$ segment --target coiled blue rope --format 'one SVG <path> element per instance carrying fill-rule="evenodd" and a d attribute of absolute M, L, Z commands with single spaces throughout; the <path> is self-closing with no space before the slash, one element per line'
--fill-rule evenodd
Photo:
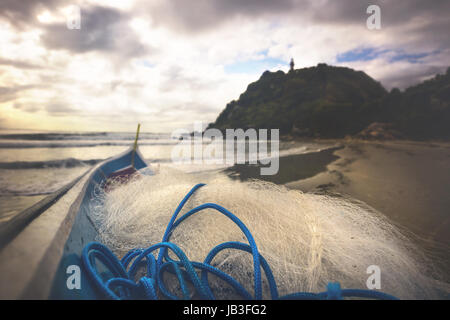
<path fill-rule="evenodd" d="M 269 286 L 271 299 L 313 299 L 317 300 L 336 299 L 341 299 L 345 297 L 354 297 L 376 299 L 398 299 L 386 293 L 371 290 L 349 289 L 341 289 L 339 283 L 328 283 L 327 291 L 318 293 L 306 292 L 298 292 L 280 297 L 274 277 L 269 265 L 259 251 L 252 235 L 242 221 L 229 211 L 221 206 L 213 203 L 206 203 L 192 209 L 177 219 L 180 212 L 185 204 L 194 193 L 205 184 L 196 184 L 183 199 L 176 209 L 166 229 L 161 243 L 153 245 L 146 249 L 134 249 L 130 251 L 120 260 L 105 246 L 96 242 L 92 242 L 85 246 L 82 252 L 82 263 L 86 273 L 104 298 L 115 299 L 157 299 L 161 297 L 172 299 L 181 299 L 166 288 L 163 275 L 166 271 L 174 274 L 178 280 L 183 299 L 190 299 L 195 296 L 201 299 L 216 299 L 208 282 L 208 274 L 211 273 L 226 282 L 240 296 L 245 299 L 262 299 L 262 286 L 261 267 L 264 272 Z M 185 220 L 194 214 L 205 209 L 213 209 L 223 214 L 235 223 L 242 230 L 249 244 L 233 241 L 222 243 L 211 250 L 203 262 L 196 262 L 190 261 L 182 250 L 176 245 L 169 241 L 174 230 Z M 211 265 L 212 261 L 217 254 L 226 249 L 233 249 L 251 253 L 253 257 L 254 281 L 254 294 L 250 294 L 239 282 L 229 275 Z M 101 274 L 97 266 L 96 260 L 101 262 L 108 271 L 108 280 L 104 279 L 105 273 Z M 146 265 L 146 274 L 136 282 L 137 271 Z M 177 256 L 178 260 L 170 259 L 169 250 Z M 190 292 L 187 282 L 192 285 L 195 291 Z M 152 253 L 159 249 L 157 260 Z M 196 270 L 202 271 L 200 278 Z"/>

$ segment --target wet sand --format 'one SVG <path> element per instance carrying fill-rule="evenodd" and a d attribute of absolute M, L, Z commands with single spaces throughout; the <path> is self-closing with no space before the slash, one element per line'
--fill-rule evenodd
<path fill-rule="evenodd" d="M 306 192 L 324 193 L 332 195 L 348 197 L 362 201 L 384 214 L 396 225 L 415 238 L 425 249 L 430 250 L 430 254 L 437 255 L 436 260 L 447 270 L 450 256 L 450 143 L 428 143 L 403 141 L 379 142 L 343 140 L 331 142 L 343 144 L 342 148 L 334 148 L 317 153 L 292 156 L 280 159 L 280 172 L 274 176 L 261 176 L 255 166 L 248 169 L 242 166 L 229 169 L 244 179 L 254 178 L 267 180 Z"/>
<path fill-rule="evenodd" d="M 243 181 L 254 178 L 272 182 L 278 184 L 285 184 L 294 181 L 301 180 L 312 177 L 327 170 L 327 165 L 328 165 L 340 158 L 334 154 L 335 151 L 341 149 L 343 147 L 334 147 L 317 152 L 294 155 L 291 155 L 279 158 L 279 172 L 275 175 L 260 175 L 261 165 L 237 164 L 224 170 L 232 177 L 239 179 Z"/>

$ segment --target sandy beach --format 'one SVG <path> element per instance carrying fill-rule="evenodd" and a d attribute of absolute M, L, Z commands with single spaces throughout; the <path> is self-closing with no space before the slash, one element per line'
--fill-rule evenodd
<path fill-rule="evenodd" d="M 328 149 L 317 153 L 291 156 L 280 159 L 280 172 L 275 176 L 257 176 L 259 170 L 255 167 L 236 166 L 232 168 L 241 179 L 260 178 L 306 192 L 323 193 L 360 200 L 384 214 L 396 225 L 415 240 L 435 258 L 436 263 L 445 267 L 449 262 L 450 224 L 450 143 L 439 143 L 400 141 L 381 142 L 353 140 L 328 141 L 342 146 Z"/>

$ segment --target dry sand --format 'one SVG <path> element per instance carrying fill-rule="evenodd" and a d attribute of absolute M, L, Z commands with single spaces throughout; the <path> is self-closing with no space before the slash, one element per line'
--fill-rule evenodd
<path fill-rule="evenodd" d="M 288 187 L 308 192 L 318 192 L 333 193 L 361 200 L 384 214 L 399 227 L 412 233 L 424 248 L 431 250 L 430 254 L 439 254 L 438 260 L 444 269 L 448 268 L 450 253 L 450 143 L 425 143 L 401 141 L 389 142 L 343 141 L 344 148 L 334 151 L 333 154 L 339 158 L 327 166 L 326 170 L 312 177 L 285 183 Z"/>
<path fill-rule="evenodd" d="M 352 140 L 320 140 L 316 142 L 340 146 L 315 153 L 294 155 L 280 158 L 279 174 L 272 176 L 260 176 L 259 166 L 237 165 L 226 170 L 233 176 L 242 180 L 255 178 L 269 181 L 306 192 L 321 193 L 360 200 L 387 216 L 390 221 L 401 229 L 421 246 L 443 270 L 448 270 L 450 260 L 450 143 L 438 142 L 389 141 L 383 142 Z"/>

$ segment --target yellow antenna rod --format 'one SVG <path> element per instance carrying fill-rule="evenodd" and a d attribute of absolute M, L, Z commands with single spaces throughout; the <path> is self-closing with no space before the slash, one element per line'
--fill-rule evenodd
<path fill-rule="evenodd" d="M 137 145 L 140 129 L 140 124 L 138 124 L 136 135 L 134 143 L 132 156 L 131 160 L 131 164 L 134 169 L 135 152 L 136 154 Z"/>

